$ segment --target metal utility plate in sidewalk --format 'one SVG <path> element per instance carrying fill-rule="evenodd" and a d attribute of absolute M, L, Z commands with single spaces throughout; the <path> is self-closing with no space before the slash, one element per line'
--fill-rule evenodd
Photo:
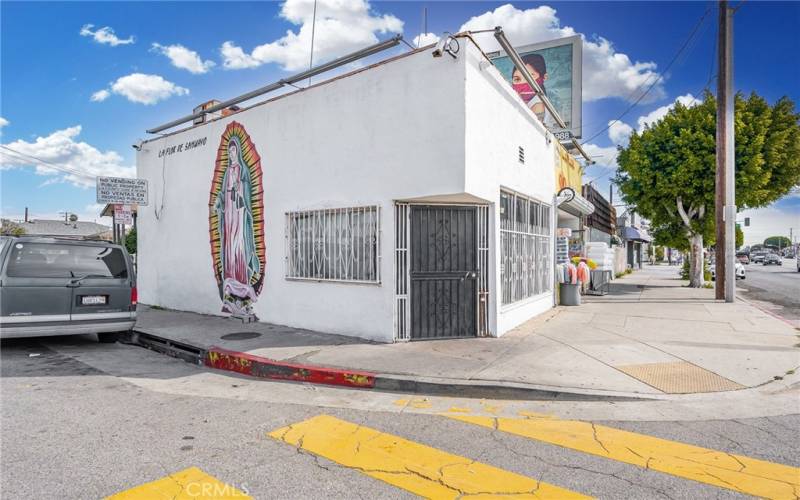
<path fill-rule="evenodd" d="M 670 362 L 626 365 L 616 366 L 618 370 L 665 393 L 672 394 L 682 394 L 727 391 L 745 388 L 744 386 L 721 376 L 690 363 L 682 361 L 680 362 Z"/>

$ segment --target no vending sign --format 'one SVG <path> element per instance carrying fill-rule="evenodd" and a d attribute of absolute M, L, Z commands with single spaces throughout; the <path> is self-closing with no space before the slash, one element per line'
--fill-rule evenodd
<path fill-rule="evenodd" d="M 148 205 L 148 185 L 147 180 L 143 179 L 108 177 L 97 177 L 96 187 L 97 193 L 97 203 L 112 204 L 120 204 L 131 205 L 135 204 L 144 206 Z"/>

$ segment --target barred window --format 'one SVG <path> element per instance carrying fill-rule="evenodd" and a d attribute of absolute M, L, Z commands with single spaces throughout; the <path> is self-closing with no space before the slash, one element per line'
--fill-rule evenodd
<path fill-rule="evenodd" d="M 286 261 L 286 277 L 292 279 L 302 279 L 332 281 L 346 281 L 376 283 L 380 282 L 380 252 L 379 207 L 375 206 L 357 207 L 290 212 L 286 214 L 286 238 L 287 242 Z"/>
<path fill-rule="evenodd" d="M 550 218 L 551 206 L 516 193 L 501 191 L 500 198 L 501 275 L 501 304 L 509 304 L 547 292 L 552 291 L 551 264 Z"/>

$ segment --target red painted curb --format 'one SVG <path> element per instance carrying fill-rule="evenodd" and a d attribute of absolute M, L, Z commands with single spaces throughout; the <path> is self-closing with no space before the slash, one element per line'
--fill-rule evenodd
<path fill-rule="evenodd" d="M 763 307 L 762 307 L 755 303 L 750 300 L 744 298 L 737 294 L 736 297 L 740 300 L 755 308 L 760 310 L 765 313 L 772 316 L 777 319 L 784 322 L 793 328 L 797 329 L 798 327 L 788 319 Z"/>
<path fill-rule="evenodd" d="M 209 367 L 217 369 L 231 371 L 260 378 L 287 380 L 359 388 L 375 388 L 375 374 L 371 372 L 330 368 L 316 366 L 282 362 L 241 352 L 229 350 L 213 346 L 208 349 L 204 358 L 204 364 Z"/>

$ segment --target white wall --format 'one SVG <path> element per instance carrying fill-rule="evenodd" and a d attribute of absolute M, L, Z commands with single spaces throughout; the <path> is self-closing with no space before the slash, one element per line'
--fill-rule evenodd
<path fill-rule="evenodd" d="M 485 59 L 478 49 L 471 44 L 466 44 L 466 157 L 465 191 L 492 202 L 493 227 L 489 229 L 494 238 L 490 260 L 493 264 L 490 274 L 490 330 L 498 336 L 552 307 L 554 298 L 551 292 L 512 305 L 500 306 L 497 291 L 500 287 L 499 214 L 497 207 L 501 187 L 510 189 L 552 205 L 555 186 L 555 143 L 547 140 L 545 129 L 536 117 L 522 102 L 498 70 Z M 519 163 L 518 156 L 520 145 L 525 149 L 525 163 Z"/>
<path fill-rule="evenodd" d="M 226 125 L 235 119 L 245 127 L 260 154 L 263 175 L 267 267 L 265 282 L 253 312 L 263 321 L 384 341 L 392 341 L 394 296 L 393 200 L 483 200 L 491 202 L 493 247 L 490 251 L 490 330 L 498 335 L 552 306 L 551 293 L 501 311 L 497 303 L 500 258 L 497 250 L 499 219 L 496 208 L 501 185 L 551 204 L 555 182 L 553 145 L 547 144 L 542 126 L 475 46 L 463 39 L 463 49 L 456 60 L 448 56 L 433 59 L 430 50 L 402 57 L 372 68 L 275 99 L 221 119 L 146 143 L 137 156 L 138 175 L 150 183 L 150 205 L 139 210 L 139 291 L 141 303 L 211 314 L 221 314 L 221 303 L 213 271 L 209 240 L 208 203 L 217 148 Z M 378 204 L 381 208 L 381 285 L 286 281 L 284 257 L 285 211 Z M 159 158 L 159 149 L 206 137 L 206 146 Z M 520 144 L 525 148 L 526 164 L 520 164 L 516 157 Z"/>
<path fill-rule="evenodd" d="M 267 265 L 265 283 L 253 310 L 262 321 L 386 341 L 392 341 L 394 290 L 393 199 L 462 192 L 464 183 L 464 149 L 463 64 L 451 58 L 434 58 L 425 51 L 301 91 L 185 131 L 146 143 L 137 155 L 138 176 L 149 180 L 151 204 L 139 210 L 139 286 L 141 303 L 211 314 L 221 314 L 221 303 L 212 267 L 209 239 L 208 204 L 217 147 L 226 125 L 234 119 L 245 127 L 260 154 L 263 173 Z M 381 208 L 381 285 L 287 281 L 284 277 L 284 228 L 286 211 L 378 204 Z M 158 153 L 162 148 L 207 136 L 206 146 L 159 158 Z"/>

